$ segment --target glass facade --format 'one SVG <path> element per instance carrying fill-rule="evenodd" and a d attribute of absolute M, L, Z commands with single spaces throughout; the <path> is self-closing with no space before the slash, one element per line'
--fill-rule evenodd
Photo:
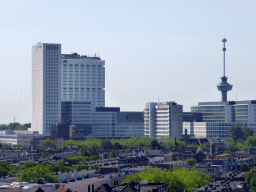
<path fill-rule="evenodd" d="M 197 113 L 201 113 L 202 115 L 203 121 L 208 122 L 225 122 L 225 105 L 223 106 L 197 106 L 191 107 L 191 112 Z"/>

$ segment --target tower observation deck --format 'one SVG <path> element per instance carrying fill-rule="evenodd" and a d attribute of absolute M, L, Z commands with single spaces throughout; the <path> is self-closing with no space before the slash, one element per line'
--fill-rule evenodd
<path fill-rule="evenodd" d="M 226 49 L 225 46 L 225 42 L 227 42 L 226 38 L 223 38 L 222 40 L 224 48 L 223 46 L 223 77 L 221 77 L 221 81 L 222 80 L 217 86 L 218 90 L 221 91 L 222 95 L 222 101 L 227 101 L 227 91 L 233 90 L 232 89 L 233 85 L 229 85 L 231 84 L 227 83 L 227 79 L 228 79 L 225 75 L 225 53 Z"/>

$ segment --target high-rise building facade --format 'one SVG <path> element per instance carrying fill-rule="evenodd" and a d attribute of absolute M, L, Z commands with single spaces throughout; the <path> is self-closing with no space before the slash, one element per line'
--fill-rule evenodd
<path fill-rule="evenodd" d="M 61 106 L 60 83 L 61 78 L 60 75 L 61 51 L 61 44 L 39 43 L 32 47 L 32 130 L 37 131 L 41 134 L 45 134 L 50 135 L 50 127 L 60 121 Z"/>
<path fill-rule="evenodd" d="M 91 102 L 73 101 L 61 101 L 62 105 L 61 120 L 64 121 L 68 121 L 71 125 L 75 125 L 75 130 L 81 130 L 81 134 L 85 136 L 87 136 L 92 133 L 92 113 Z"/>
<path fill-rule="evenodd" d="M 165 102 L 161 103 L 161 102 L 156 103 L 152 102 L 148 102 L 144 108 L 144 135 L 150 137 L 156 138 L 157 137 L 170 137 L 180 139 L 182 138 L 183 114 L 183 106 L 178 104 L 174 102 Z"/>
<path fill-rule="evenodd" d="M 76 101 L 91 102 L 92 107 L 105 107 L 105 61 L 100 59 L 100 57 L 89 57 L 75 53 L 70 54 L 62 54 L 61 57 L 61 101 Z"/>

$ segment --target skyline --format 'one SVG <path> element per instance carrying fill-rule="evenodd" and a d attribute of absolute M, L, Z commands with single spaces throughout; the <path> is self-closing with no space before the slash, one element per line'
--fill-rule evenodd
<path fill-rule="evenodd" d="M 255 24 L 256 14 L 254 10 L 256 1 L 246 1 L 242 2 L 232 1 L 185 1 L 174 2 L 162 1 L 156 2 L 138 1 L 112 1 L 108 3 L 101 1 L 94 1 L 87 3 L 80 1 L 51 1 L 37 2 L 30 1 L 20 2 L 10 2 L 4 0 L 0 6 L 0 24 L 5 27 L 0 30 L 2 41 L 0 48 L 1 74 L 0 78 L 1 86 L 0 124 L 4 123 L 8 124 L 15 117 L 17 122 L 24 123 L 31 122 L 31 73 L 32 66 L 31 58 L 32 46 L 38 42 L 47 43 L 62 43 L 62 54 L 67 54 L 73 52 L 84 55 L 99 55 L 106 63 L 106 107 L 120 107 L 122 111 L 142 111 L 147 102 L 157 102 L 159 97 L 160 101 L 174 101 L 179 104 L 183 105 L 184 111 L 190 111 L 190 106 L 195 105 L 201 101 L 221 101 L 221 95 L 217 87 L 223 72 L 222 38 L 227 38 L 226 49 L 226 72 L 229 83 L 233 85 L 233 90 L 228 93 L 228 100 L 254 100 L 256 91 L 254 75 L 255 71 Z"/>

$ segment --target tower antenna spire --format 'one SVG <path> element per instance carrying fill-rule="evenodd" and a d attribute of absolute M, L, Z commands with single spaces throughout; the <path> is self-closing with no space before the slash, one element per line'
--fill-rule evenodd
<path fill-rule="evenodd" d="M 224 75 L 222 76 L 225 76 L 225 53 L 226 49 L 225 46 L 225 42 L 227 42 L 226 38 L 224 38 L 222 39 L 223 45 L 223 73 Z"/>

